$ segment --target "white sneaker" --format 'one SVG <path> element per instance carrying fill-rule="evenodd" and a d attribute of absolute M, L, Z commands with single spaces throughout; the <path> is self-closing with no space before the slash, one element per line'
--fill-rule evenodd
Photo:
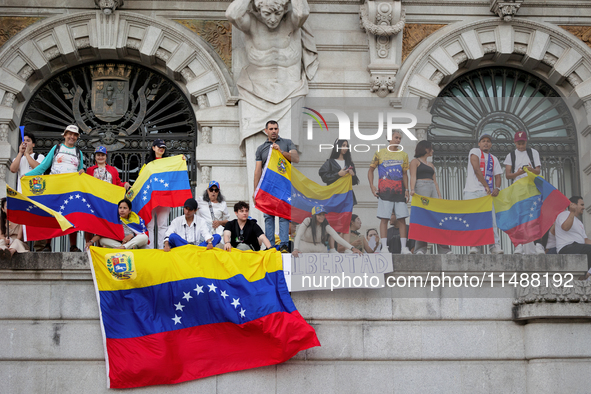
<path fill-rule="evenodd" d="M 543 245 L 539 243 L 538 242 L 535 246 L 535 250 L 536 254 L 544 254 L 546 253 L 545 249 Z"/>
<path fill-rule="evenodd" d="M 513 254 L 523 254 L 523 245 L 519 244 L 521 245 L 517 245 L 514 250 Z"/>
<path fill-rule="evenodd" d="M 490 249 L 490 253 L 493 254 L 504 254 L 504 250 L 499 246 L 501 245 L 495 245 L 491 248 Z"/>
<path fill-rule="evenodd" d="M 450 255 L 454 254 L 452 250 L 448 251 L 447 253 L 444 254 L 449 255 Z"/>
<path fill-rule="evenodd" d="M 401 248 L 401 254 L 412 254 L 412 253 L 408 248 L 408 246 L 407 248 L 406 246 Z"/>
<path fill-rule="evenodd" d="M 421 255 L 426 253 L 421 249 L 420 249 L 414 253 L 417 254 L 415 255 L 421 254 Z"/>
<path fill-rule="evenodd" d="M 469 251 L 469 254 L 478 254 L 480 251 L 481 250 L 477 247 L 471 247 Z"/>

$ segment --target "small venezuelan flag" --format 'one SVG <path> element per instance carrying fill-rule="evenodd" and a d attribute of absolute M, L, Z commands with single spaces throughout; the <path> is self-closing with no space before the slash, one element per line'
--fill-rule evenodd
<path fill-rule="evenodd" d="M 152 210 L 158 206 L 165 207 L 177 207 L 182 206 L 187 199 L 193 197 L 191 191 L 186 161 L 181 154 L 176 156 L 154 160 L 143 167 L 139 175 L 132 188 L 129 189 L 126 196 L 133 203 L 133 211 L 138 213 L 141 218 L 146 222 L 150 222 L 152 218 Z"/>
<path fill-rule="evenodd" d="M 508 188 L 501 191 L 497 197 L 493 199 L 496 215 L 497 226 L 508 234 L 514 245 L 518 245 L 528 243 L 540 238 L 549 230 L 558 215 L 570 205 L 568 198 L 542 177 L 525 169 L 528 176 L 520 179 L 514 183 Z"/>
<path fill-rule="evenodd" d="M 62 232 L 74 226 L 65 217 L 51 209 L 27 197 L 6 185 L 7 193 L 7 215 L 10 222 L 24 225 L 48 228 L 61 229 Z"/>
<path fill-rule="evenodd" d="M 320 345 L 314 330 L 299 314 L 287 290 L 280 253 L 274 250 L 259 252 L 226 251 L 187 245 L 168 252 L 157 250 L 143 250 L 129 251 L 91 247 L 89 252 L 99 307 L 105 350 L 108 384 L 109 388 L 125 388 L 176 383 L 228 372 L 281 363 L 292 357 L 301 350 Z"/>
<path fill-rule="evenodd" d="M 21 179 L 22 193 L 29 198 L 61 214 L 76 227 L 65 230 L 26 226 L 26 241 L 43 240 L 68 234 L 79 230 L 114 239 L 124 239 L 124 232 L 119 217 L 117 203 L 124 197 L 125 189 L 119 186 L 113 185 L 86 174 L 69 173 L 39 176 L 26 176 Z"/>
<path fill-rule="evenodd" d="M 327 186 L 322 186 L 311 180 L 295 168 L 291 164 L 278 150 L 270 149 L 268 160 L 255 194 L 256 208 L 269 215 L 282 217 L 300 223 L 311 214 L 312 208 L 316 206 L 323 206 L 327 212 L 326 217 L 331 226 L 338 232 L 348 234 L 353 206 L 352 177 L 348 175 Z"/>
<path fill-rule="evenodd" d="M 468 200 L 448 200 L 424 197 L 414 193 L 412 201 L 408 239 L 410 239 L 438 244 L 444 244 L 460 246 L 475 246 L 486 245 L 494 243 L 491 196 Z"/>

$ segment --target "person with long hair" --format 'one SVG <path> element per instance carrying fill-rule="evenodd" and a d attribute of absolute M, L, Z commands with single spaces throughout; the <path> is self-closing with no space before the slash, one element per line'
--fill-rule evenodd
<path fill-rule="evenodd" d="M 369 245 L 365 237 L 358 231 L 361 227 L 362 223 L 360 218 L 357 214 L 352 214 L 350 225 L 350 239 L 349 241 L 351 244 L 362 252 L 369 253 L 374 253 L 373 249 Z"/>
<path fill-rule="evenodd" d="M 338 243 L 344 246 L 347 250 L 358 254 L 362 254 L 359 250 L 342 238 L 330 225 L 326 219 L 326 210 L 321 206 L 317 206 L 312 209 L 312 216 L 305 219 L 302 222 L 297 228 L 294 246 L 293 256 L 298 257 L 300 253 L 327 253 L 326 243 L 328 240 L 329 235 Z"/>
<path fill-rule="evenodd" d="M 1 211 L 0 221 L 1 219 L 0 228 L 1 232 L 0 237 L 0 259 L 11 259 L 14 253 L 23 253 L 29 251 L 28 245 L 23 242 L 23 236 L 22 225 L 8 222 L 7 213 L 7 199 L 3 197 L 0 201 Z"/>
<path fill-rule="evenodd" d="M 217 234 L 221 236 L 220 248 L 224 243 L 223 239 L 224 229 L 229 220 L 229 213 L 225 199 L 221 192 L 219 182 L 212 180 L 209 184 L 203 195 L 197 198 L 198 208 L 197 215 L 201 217 L 208 227 L 211 234 Z"/>
<path fill-rule="evenodd" d="M 157 206 L 152 211 L 152 217 L 147 226 L 149 238 L 149 247 L 157 249 L 163 249 L 164 243 L 165 233 L 168 227 L 168 219 L 170 211 L 170 207 L 165 207 Z M 166 146 L 165 142 L 161 139 L 156 139 L 153 143 L 148 155 L 148 159 L 146 160 L 146 164 L 159 159 L 167 157 Z M 154 236 L 157 231 L 158 237 L 158 242 L 156 246 Z"/>
<path fill-rule="evenodd" d="M 355 165 L 352 160 L 349 143 L 347 140 L 336 139 L 330 156 L 325 162 L 319 170 L 318 174 L 326 185 L 329 185 L 346 176 L 351 174 L 353 186 L 359 184 L 359 179 L 356 174 L 355 169 Z M 349 233 L 339 233 L 345 240 L 349 241 Z M 357 201 L 354 192 L 352 192 L 353 205 L 357 205 Z M 331 251 L 334 247 L 334 241 L 330 239 L 329 244 Z"/>
<path fill-rule="evenodd" d="M 104 247 L 119 249 L 138 249 L 143 248 L 147 245 L 149 240 L 146 227 L 143 219 L 139 217 L 136 213 L 132 211 L 132 202 L 125 198 L 118 203 L 118 212 L 124 231 L 124 237 L 121 241 L 95 235 L 86 244 L 86 248 L 98 241 Z"/>
<path fill-rule="evenodd" d="M 412 197 L 415 193 L 421 196 L 432 198 L 442 198 L 442 196 L 436 179 L 435 168 L 433 164 L 426 159 L 433 156 L 433 152 L 432 143 L 426 140 L 422 140 L 416 145 L 414 159 L 409 163 L 411 177 L 410 180 L 410 194 Z M 427 249 L 427 243 L 422 241 L 417 241 L 415 247 L 415 254 L 425 254 Z M 445 245 L 438 245 L 438 253 L 443 254 L 451 254 L 452 252 L 449 246 Z"/>

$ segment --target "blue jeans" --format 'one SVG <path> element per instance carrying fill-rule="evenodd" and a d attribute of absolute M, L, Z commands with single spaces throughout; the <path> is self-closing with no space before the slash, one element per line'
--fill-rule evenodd
<path fill-rule="evenodd" d="M 188 242 L 176 233 L 172 233 L 169 237 L 168 241 L 171 248 L 173 248 L 183 246 L 188 244 Z M 221 240 L 221 236 L 217 234 L 213 235 L 212 245 L 215 247 L 220 241 Z M 206 247 L 208 242 L 204 241 L 202 242 L 197 246 L 201 246 Z"/>
<path fill-rule="evenodd" d="M 288 247 L 289 239 L 289 220 L 279 217 L 279 231 L 280 243 L 279 247 Z M 272 246 L 275 246 L 275 216 L 271 216 L 267 214 L 264 214 L 265 224 L 265 235 L 268 239 Z"/>

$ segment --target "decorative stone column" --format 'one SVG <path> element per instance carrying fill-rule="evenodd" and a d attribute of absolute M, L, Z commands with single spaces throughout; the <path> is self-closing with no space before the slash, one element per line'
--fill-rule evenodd
<path fill-rule="evenodd" d="M 204 126 L 206 127 L 201 127 L 201 135 L 200 144 L 211 144 L 211 136 L 212 128 L 208 126 Z"/>
<path fill-rule="evenodd" d="M 400 1 L 380 1 L 366 0 L 366 3 L 360 6 L 360 24 L 362 29 L 367 32 L 370 46 L 370 63 L 367 68 L 370 73 L 371 83 L 370 91 L 375 93 L 380 97 L 385 97 L 394 91 L 396 76 L 401 63 L 402 49 L 402 32 L 405 22 L 405 12 L 402 8 Z"/>

